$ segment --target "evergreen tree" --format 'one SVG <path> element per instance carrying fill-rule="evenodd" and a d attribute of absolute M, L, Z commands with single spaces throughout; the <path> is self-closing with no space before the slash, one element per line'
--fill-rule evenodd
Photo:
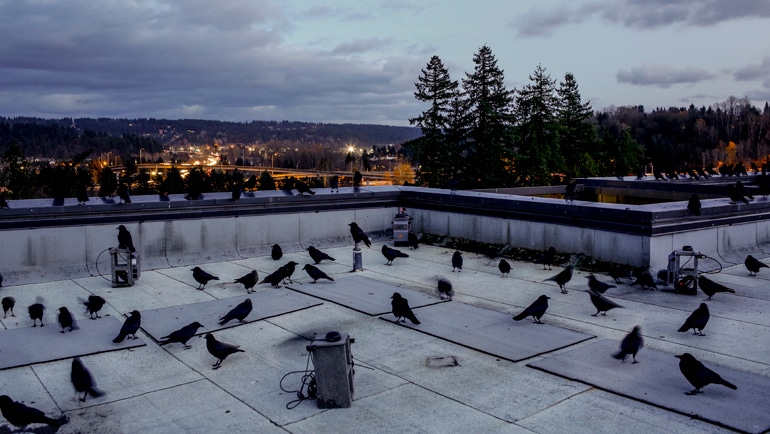
<path fill-rule="evenodd" d="M 555 94 L 555 81 L 546 73 L 545 69 L 538 65 L 533 75 L 528 76 L 531 82 L 518 91 L 516 112 L 518 121 L 517 129 L 518 147 L 518 158 L 516 162 L 516 173 L 519 185 L 549 185 L 553 183 L 553 174 L 562 171 L 564 166 L 564 159 L 560 152 L 559 145 L 559 124 L 556 117 L 557 101 Z"/>
<path fill-rule="evenodd" d="M 168 171 L 165 178 L 161 184 L 162 188 L 161 189 L 163 193 L 170 194 L 185 193 L 185 182 L 181 175 L 180 171 L 176 166 L 172 166 Z"/>
<path fill-rule="evenodd" d="M 115 174 L 109 166 L 104 166 L 99 173 L 98 180 L 100 185 L 100 189 L 99 196 L 102 198 L 113 197 L 117 188 L 118 184 Z"/>
<path fill-rule="evenodd" d="M 482 46 L 474 57 L 475 68 L 473 74 L 467 73 L 463 83 L 464 94 L 467 104 L 470 127 L 467 141 L 463 142 L 461 148 L 466 158 L 462 177 L 466 187 L 503 187 L 511 185 L 511 168 L 515 157 L 512 144 L 512 129 L 514 116 L 512 112 L 513 92 L 506 90 L 503 71 L 497 66 L 497 62 L 489 46 Z"/>
<path fill-rule="evenodd" d="M 459 143 L 447 139 L 451 136 L 450 129 L 450 118 L 452 102 L 458 98 L 458 82 L 451 80 L 449 73 L 438 56 L 433 56 L 415 84 L 416 90 L 414 94 L 417 100 L 430 104 L 427 110 L 417 117 L 409 120 L 411 125 L 420 126 L 423 136 L 409 143 L 409 148 L 420 165 L 418 180 L 420 184 L 435 187 L 444 186 L 456 173 L 455 167 L 459 156 Z"/>
<path fill-rule="evenodd" d="M 13 141 L 3 153 L 2 164 L 2 172 L 0 172 L 0 186 L 5 187 L 6 191 L 5 196 L 10 199 L 21 199 L 32 198 L 34 194 L 34 182 L 29 170 L 29 161 L 26 160 L 21 145 L 18 141 Z"/>
<path fill-rule="evenodd" d="M 272 175 L 268 172 L 264 170 L 258 179 L 258 190 L 262 191 L 263 190 L 276 190 L 276 185 L 275 180 Z"/>
<path fill-rule="evenodd" d="M 557 115 L 560 128 L 560 149 L 565 161 L 565 172 L 568 177 L 586 177 L 598 175 L 596 161 L 603 158 L 598 149 L 596 129 L 591 121 L 594 115 L 589 101 L 583 104 L 577 83 L 572 73 L 566 73 L 564 81 L 560 82 L 557 91 L 558 98 Z"/>

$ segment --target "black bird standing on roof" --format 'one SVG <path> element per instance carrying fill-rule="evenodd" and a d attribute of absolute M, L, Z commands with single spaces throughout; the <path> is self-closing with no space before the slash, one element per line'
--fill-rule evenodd
<path fill-rule="evenodd" d="M 221 364 L 228 356 L 237 352 L 245 352 L 240 349 L 238 345 L 234 345 L 218 341 L 211 333 L 207 333 L 205 336 L 207 348 L 208 352 L 218 360 L 213 366 L 213 369 L 218 369 L 221 365 Z"/>
<path fill-rule="evenodd" d="M 100 296 L 94 295 L 89 295 L 88 300 L 79 299 L 86 307 L 86 313 L 89 314 L 91 319 L 101 318 L 98 313 L 107 301 Z M 96 318 L 93 318 L 95 314 Z"/>
<path fill-rule="evenodd" d="M 303 181 L 296 180 L 294 184 L 294 187 L 298 192 L 301 196 L 305 193 L 307 193 L 311 195 L 315 194 L 306 183 L 302 182 Z"/>
<path fill-rule="evenodd" d="M 313 260 L 315 264 L 319 264 L 321 261 L 326 260 L 335 261 L 335 258 L 332 257 L 311 245 L 306 249 Z"/>
<path fill-rule="evenodd" d="M 6 208 L 10 208 L 4 193 L 0 192 L 0 209 Z"/>
<path fill-rule="evenodd" d="M 134 246 L 131 233 L 128 231 L 124 225 L 120 225 L 117 227 L 118 233 L 118 248 L 123 249 L 127 249 L 131 252 L 135 252 L 136 250 Z"/>
<path fill-rule="evenodd" d="M 258 284 L 270 283 L 272 287 L 278 288 L 285 277 L 286 271 L 282 265 L 277 270 L 263 278 Z"/>
<path fill-rule="evenodd" d="M 355 188 L 361 187 L 362 181 L 362 175 L 357 169 L 354 173 L 353 178 L 353 184 Z"/>
<path fill-rule="evenodd" d="M 281 259 L 283 255 L 282 249 L 279 244 L 274 244 L 271 248 L 271 258 L 276 261 Z"/>
<path fill-rule="evenodd" d="M 512 318 L 514 319 L 512 320 L 519 321 L 529 316 L 532 316 L 535 322 L 539 324 L 544 324 L 539 320 L 544 314 L 548 307 L 548 302 L 549 296 L 541 295 L 529 306 L 520 313 Z"/>
<path fill-rule="evenodd" d="M 456 271 L 460 272 L 462 271 L 463 263 L 463 259 L 462 255 L 460 251 L 455 251 L 451 259 L 453 269 L 452 272 Z"/>
<path fill-rule="evenodd" d="M 381 251 L 383 255 L 387 260 L 386 265 L 392 265 L 393 259 L 400 257 L 404 258 L 408 258 L 409 256 L 408 254 L 404 253 L 399 250 L 391 248 L 383 244 Z"/>
<path fill-rule="evenodd" d="M 258 280 L 258 274 L 256 270 L 252 270 L 251 272 L 235 280 L 233 283 L 241 283 L 247 291 L 247 293 L 251 293 L 253 287 L 257 284 Z"/>
<path fill-rule="evenodd" d="M 331 192 L 335 192 L 338 193 L 339 191 L 339 175 L 335 175 L 330 178 L 329 185 Z"/>
<path fill-rule="evenodd" d="M 235 202 L 239 201 L 242 195 L 242 186 L 238 183 L 234 183 L 231 188 L 231 199 L 234 203 Z"/>
<path fill-rule="evenodd" d="M 631 268 L 624 264 L 614 264 L 614 266 L 610 269 L 609 274 L 613 278 L 615 283 L 621 283 L 621 278 L 630 278 L 631 274 Z"/>
<path fill-rule="evenodd" d="M 556 251 L 554 247 L 549 247 L 549 249 L 545 252 L 537 259 L 533 262 L 535 263 L 544 265 L 543 266 L 544 271 L 547 265 L 549 270 L 551 270 L 551 266 L 553 262 L 555 257 Z"/>
<path fill-rule="evenodd" d="M 80 359 L 76 357 L 72 360 L 70 377 L 77 394 L 83 392 L 83 396 L 78 399 L 82 402 L 86 402 L 86 398 L 89 394 L 94 398 L 99 397 L 104 395 L 104 393 L 96 388 L 96 384 L 87 368 L 85 367 Z"/>
<path fill-rule="evenodd" d="M 439 278 L 438 280 L 437 289 L 439 293 L 440 298 L 443 299 L 446 297 L 451 301 L 453 297 L 454 293 L 452 283 L 448 280 L 444 278 Z"/>
<path fill-rule="evenodd" d="M 363 242 L 367 247 L 371 247 L 371 241 L 367 235 L 354 221 L 349 224 L 350 228 L 350 232 L 353 239 L 356 244 Z"/>
<path fill-rule="evenodd" d="M 737 386 L 722 378 L 720 375 L 708 368 L 689 353 L 674 356 L 680 359 L 679 366 L 680 370 L 685 377 L 695 389 L 684 394 L 692 395 L 703 392 L 700 390 L 709 384 L 720 384 L 737 391 Z"/>
<path fill-rule="evenodd" d="M 742 181 L 736 181 L 735 188 L 738 193 L 743 196 L 748 198 L 750 200 L 754 200 L 754 198 L 750 193 L 746 187 L 740 182 Z"/>
<path fill-rule="evenodd" d="M 704 336 L 702 330 L 706 325 L 710 317 L 710 313 L 706 303 L 701 303 L 699 307 L 695 309 L 678 330 L 678 332 L 685 332 L 692 328 L 695 335 Z"/>
<path fill-rule="evenodd" d="M 556 275 L 546 279 L 543 281 L 552 281 L 556 282 L 559 286 L 561 293 L 566 294 L 569 292 L 563 286 L 571 280 L 573 273 L 573 265 L 568 265 L 567 267 Z"/>
<path fill-rule="evenodd" d="M 420 322 L 416 317 L 412 311 L 408 303 L 407 299 L 402 297 L 399 292 L 394 292 L 391 298 L 392 312 L 396 319 L 396 322 L 405 322 L 406 319 L 409 319 L 412 323 L 416 325 L 420 324 Z"/>
<path fill-rule="evenodd" d="M 282 270 L 284 282 L 285 284 L 285 280 L 288 279 L 289 283 L 293 283 L 292 279 L 291 278 L 293 274 L 296 270 L 296 265 L 298 265 L 298 263 L 294 261 L 290 261 L 288 262 L 279 268 Z"/>
<path fill-rule="evenodd" d="M 303 268 L 309 276 L 313 279 L 312 283 L 316 283 L 320 279 L 326 279 L 334 282 L 334 279 L 330 277 L 325 273 L 317 267 L 310 264 L 305 264 Z"/>
<path fill-rule="evenodd" d="M 728 184 L 726 187 L 728 196 L 730 199 L 730 204 L 735 204 L 740 201 L 746 203 L 744 204 L 749 204 L 749 202 L 743 195 L 739 193 L 736 187 L 732 184 Z"/>
<path fill-rule="evenodd" d="M 688 202 L 687 208 L 693 215 L 697 216 L 701 216 L 701 209 L 702 209 L 700 200 L 697 194 L 692 193 Z"/>
<path fill-rule="evenodd" d="M 716 293 L 720 292 L 724 292 L 735 293 L 734 290 L 723 285 L 713 281 L 702 275 L 698 277 L 698 285 L 703 292 L 708 296 L 708 299 L 711 299 Z"/>
<path fill-rule="evenodd" d="M 117 191 L 117 193 L 120 199 L 120 203 L 127 203 L 125 204 L 131 203 L 131 201 L 129 191 L 129 187 L 125 184 L 121 182 L 118 186 Z"/>
<path fill-rule="evenodd" d="M 130 315 L 124 322 L 120 330 L 118 335 L 113 339 L 113 343 L 119 343 L 123 341 L 128 335 L 132 335 L 132 339 L 137 339 L 136 333 L 141 325 L 141 315 L 137 310 L 133 310 Z"/>
<path fill-rule="evenodd" d="M 574 199 L 577 187 L 577 180 L 571 180 L 567 185 L 565 191 L 565 201 L 570 203 L 574 201 Z"/>
<path fill-rule="evenodd" d="M 642 289 L 653 289 L 657 290 L 658 289 L 656 284 L 655 279 L 652 275 L 648 270 L 643 270 L 638 276 L 629 286 L 640 285 Z"/>
<path fill-rule="evenodd" d="M 417 236 L 413 231 L 409 231 L 408 234 L 408 244 L 410 248 L 411 249 L 415 249 L 415 250 L 419 248 L 419 240 Z"/>
<path fill-rule="evenodd" d="M 755 181 L 757 185 L 760 194 L 765 198 L 770 194 L 770 178 L 768 175 L 760 174 L 755 177 Z"/>
<path fill-rule="evenodd" d="M 37 297 L 36 302 L 28 307 L 28 311 L 31 319 L 33 319 L 33 327 L 36 327 L 36 321 L 40 320 L 41 324 L 39 325 L 42 327 L 44 326 L 43 319 L 44 310 L 45 308 L 41 301 L 42 299 L 39 297 Z"/>
<path fill-rule="evenodd" d="M 85 202 L 89 201 L 89 198 L 86 186 L 82 186 L 77 188 L 76 197 L 78 201 L 78 205 L 85 205 Z"/>
<path fill-rule="evenodd" d="M 78 329 L 75 321 L 72 315 L 66 307 L 59 307 L 58 322 L 61 328 L 60 333 L 65 333 L 65 328 L 69 328 L 71 333 L 74 329 Z"/>
<path fill-rule="evenodd" d="M 198 290 L 203 290 L 208 282 L 212 280 L 221 280 L 217 277 L 207 272 L 196 266 L 192 269 L 193 275 L 194 280 L 199 283 Z"/>
<path fill-rule="evenodd" d="M 592 274 L 591 274 L 585 277 L 589 279 L 588 284 L 590 289 L 600 294 L 602 294 L 609 289 L 617 286 L 609 284 L 600 281 Z"/>
<path fill-rule="evenodd" d="M 12 296 L 7 296 L 2 299 L 2 306 L 4 313 L 4 318 L 8 317 L 7 316 L 7 312 L 10 310 L 12 318 L 16 316 L 13 311 L 15 304 L 15 300 Z"/>
<path fill-rule="evenodd" d="M 509 262 L 504 259 L 501 259 L 498 264 L 498 268 L 501 273 L 501 277 L 507 277 L 509 274 L 511 270 L 511 266 Z"/>
<path fill-rule="evenodd" d="M 654 173 L 654 178 L 657 182 L 657 180 L 662 180 L 667 181 L 667 180 L 660 171 L 655 170 Z"/>
<path fill-rule="evenodd" d="M 756 275 L 760 270 L 762 268 L 768 268 L 768 265 L 767 265 L 753 257 L 752 255 L 748 255 L 745 260 L 744 264 L 748 271 L 750 276 Z"/>
<path fill-rule="evenodd" d="M 622 306 L 609 299 L 601 294 L 595 292 L 591 290 L 587 290 L 590 296 L 590 300 L 597 310 L 596 314 L 592 314 L 592 316 L 597 316 L 601 312 L 604 317 L 608 311 L 614 308 L 624 308 Z"/>
<path fill-rule="evenodd" d="M 219 319 L 219 325 L 223 325 L 232 320 L 236 319 L 243 323 L 245 319 L 250 313 L 253 307 L 251 299 L 247 297 L 247 299 L 237 305 L 229 311 L 229 312 Z"/>
<path fill-rule="evenodd" d="M 51 418 L 46 416 L 45 413 L 35 408 L 27 406 L 19 402 L 15 402 L 5 394 L 0 397 L 0 410 L 3 416 L 8 422 L 17 427 L 22 428 L 30 424 L 45 424 L 50 426 L 59 427 L 68 422 L 67 416 L 63 415 L 58 418 Z"/>
<path fill-rule="evenodd" d="M 640 327 L 636 325 L 629 334 L 625 336 L 620 345 L 620 351 L 612 355 L 613 358 L 620 360 L 624 362 L 627 355 L 632 355 L 633 359 L 633 364 L 638 363 L 635 357 L 638 352 L 643 346 L 643 339 L 640 333 Z"/>
<path fill-rule="evenodd" d="M 158 343 L 161 345 L 165 345 L 172 342 L 181 343 L 184 347 L 184 349 L 188 349 L 192 347 L 186 343 L 198 332 L 196 331 L 200 328 L 204 326 L 198 322 L 193 322 L 177 330 L 172 332 L 168 335 L 160 338 L 166 340 Z"/>

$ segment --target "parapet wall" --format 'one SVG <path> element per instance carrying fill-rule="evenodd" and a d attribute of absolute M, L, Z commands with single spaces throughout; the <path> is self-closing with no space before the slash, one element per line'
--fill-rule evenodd
<path fill-rule="evenodd" d="M 136 196 L 130 204 L 119 204 L 92 198 L 94 204 L 79 207 L 73 198 L 65 200 L 64 206 L 51 206 L 50 201 L 12 201 L 10 209 L 0 210 L 0 270 L 9 285 L 110 273 L 107 249 L 117 246 L 117 225 L 123 224 L 131 231 L 145 270 L 244 258 L 267 254 L 272 244 L 279 243 L 287 251 L 304 249 L 311 244 L 322 247 L 352 245 L 347 224 L 355 220 L 375 239 L 389 239 L 392 220 L 399 207 L 407 207 L 414 231 L 539 250 L 554 246 L 560 252 L 573 253 L 581 252 L 601 260 L 630 264 L 655 270 L 665 268 L 668 253 L 687 244 L 724 264 L 740 263 L 748 252 L 763 258 L 770 249 L 770 201 L 761 198 L 749 205 L 729 205 L 726 198 L 705 200 L 702 217 L 689 216 L 685 201 L 641 206 L 580 202 L 568 203 L 559 199 L 481 192 L 458 192 L 410 187 L 368 187 L 363 189 L 342 188 L 340 194 L 321 191 L 312 196 L 287 195 L 281 192 L 255 192 L 234 203 L 226 193 L 207 194 L 203 200 L 189 201 L 177 195 L 164 202 L 153 196 Z"/>

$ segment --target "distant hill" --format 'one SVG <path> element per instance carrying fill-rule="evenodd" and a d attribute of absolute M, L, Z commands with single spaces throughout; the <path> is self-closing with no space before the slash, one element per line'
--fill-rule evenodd
<path fill-rule="evenodd" d="M 24 117 L 0 117 L 0 153 L 14 140 L 21 142 L 26 152 L 38 156 L 58 156 L 71 154 L 84 146 L 96 147 L 95 152 L 118 152 L 122 153 L 138 152 L 139 147 L 150 148 L 160 146 L 190 144 L 197 145 L 217 143 L 221 145 L 238 144 L 260 145 L 270 143 L 302 147 L 317 144 L 343 146 L 349 143 L 359 148 L 400 144 L 420 136 L 421 132 L 419 128 L 362 124 L 335 124 L 283 121 L 226 122 L 220 121 L 187 119 L 177 120 L 155 119 L 64 118 L 60 119 L 48 119 Z"/>

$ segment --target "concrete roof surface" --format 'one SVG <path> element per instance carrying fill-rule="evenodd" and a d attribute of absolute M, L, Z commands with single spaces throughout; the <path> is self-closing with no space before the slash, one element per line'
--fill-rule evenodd
<path fill-rule="evenodd" d="M 706 295 L 688 296 L 640 289 L 627 279 L 604 294 L 624 307 L 594 317 L 584 270 L 576 270 L 563 295 L 554 282 L 543 282 L 563 269 L 543 270 L 542 265 L 512 261 L 510 276 L 501 278 L 496 259 L 465 252 L 463 272 L 453 272 L 450 259 L 454 249 L 423 245 L 417 250 L 398 248 L 411 256 L 386 267 L 378 242 L 363 251 L 363 271 L 353 273 L 352 246 L 323 249 L 338 260 L 317 265 L 337 282 L 353 276 L 436 295 L 436 280 L 442 276 L 453 282 L 454 303 L 464 303 L 513 316 L 543 293 L 551 298 L 543 323 L 596 337 L 516 363 L 327 301 L 320 305 L 214 332 L 217 340 L 238 345 L 244 352 L 231 355 L 216 371 L 202 335 L 190 339 L 191 350 L 178 344 L 158 345 L 149 334 L 138 333 L 147 346 L 81 356 L 105 396 L 77 401 L 70 379 L 71 358 L 0 370 L 0 393 L 55 416 L 63 412 L 70 418 L 59 433 L 275 432 L 306 433 L 414 432 L 597 433 L 635 432 L 730 433 L 730 420 L 705 421 L 666 407 L 665 402 L 719 397 L 732 402 L 737 413 L 742 406 L 770 405 L 766 402 L 749 402 L 753 397 L 713 384 L 697 396 L 683 394 L 693 388 L 678 371 L 678 360 L 672 355 L 688 352 L 719 373 L 720 366 L 768 380 L 770 367 L 770 270 L 750 278 L 742 264 L 729 266 L 711 279 L 736 288 L 737 294 L 718 293 L 707 302 L 712 315 L 702 337 L 676 331 Z M 5 330 L 32 326 L 26 309 L 39 294 L 46 299 L 46 323 L 54 327 L 56 308 L 68 305 L 80 324 L 90 320 L 76 300 L 95 293 L 108 301 L 100 313 L 122 320 L 129 311 L 156 309 L 246 295 L 242 285 L 230 282 L 256 268 L 262 278 L 289 260 L 298 262 L 294 285 L 312 285 L 301 266 L 312 261 L 302 249 L 275 261 L 268 256 L 144 271 L 133 287 L 112 289 L 108 275 L 20 285 L 5 281 L 0 294 L 16 298 L 16 317 L 1 319 Z M 644 351 L 671 353 L 671 363 L 658 366 L 679 381 L 668 388 L 650 388 L 674 394 L 651 404 L 527 366 L 606 339 L 618 342 L 636 325 L 640 325 L 645 343 L 638 356 L 640 363 L 656 363 Z M 286 373 L 306 369 L 308 337 L 334 330 L 355 338 L 351 350 L 355 362 L 354 401 L 349 409 L 319 409 L 315 401 L 305 400 L 292 409 L 285 408 L 297 395 L 281 391 L 279 383 Z M 221 278 L 199 291 L 189 269 L 196 265 Z M 282 383 L 288 390 L 298 389 L 301 375 L 292 374 Z M 509 327 L 539 327 L 528 318 Z M 14 350 L 3 345 L 0 331 L 0 357 Z M 257 292 L 271 290 L 268 284 L 256 285 Z M 434 360 L 457 360 L 443 366 Z M 634 369 L 627 361 L 623 371 Z M 756 426 L 757 433 L 770 427 Z M 598 279 L 611 282 L 606 274 Z"/>

